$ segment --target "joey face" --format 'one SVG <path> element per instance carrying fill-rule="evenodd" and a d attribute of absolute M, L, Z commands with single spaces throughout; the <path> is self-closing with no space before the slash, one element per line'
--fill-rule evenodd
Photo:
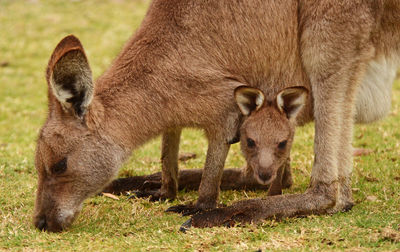
<path fill-rule="evenodd" d="M 249 167 L 253 172 L 254 178 L 261 184 L 267 185 L 271 183 L 276 177 L 278 169 L 282 166 L 289 156 L 294 134 L 294 129 L 289 120 L 273 107 L 265 107 L 254 113 L 245 120 L 241 128 L 241 148 Z"/>
<path fill-rule="evenodd" d="M 246 159 L 249 170 L 252 170 L 255 178 L 259 183 L 265 185 L 269 184 L 277 177 L 277 173 L 279 169 L 289 157 L 294 135 L 296 120 L 297 116 L 306 102 L 308 91 L 303 87 L 292 87 L 281 90 L 273 100 L 266 101 L 264 93 L 260 90 L 256 88 L 245 86 L 241 86 L 235 89 L 235 99 L 242 113 L 246 118 L 241 127 L 241 149 Z"/>
<path fill-rule="evenodd" d="M 58 44 L 51 57 L 47 69 L 48 96 L 49 111 L 47 120 L 40 132 L 37 143 L 35 163 L 38 174 L 38 184 L 34 218 L 34 224 L 38 229 L 56 232 L 64 229 L 71 224 L 79 212 L 85 199 L 103 189 L 114 176 L 122 161 L 123 153 L 122 148 L 114 144 L 112 140 L 88 127 L 86 117 L 93 98 L 94 88 L 90 68 L 82 46 L 79 40 L 73 36 L 67 36 Z"/>

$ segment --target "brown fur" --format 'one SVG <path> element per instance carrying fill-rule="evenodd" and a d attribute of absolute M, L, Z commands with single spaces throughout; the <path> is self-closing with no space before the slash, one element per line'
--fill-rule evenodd
<path fill-rule="evenodd" d="M 100 190 L 107 185 L 132 150 L 158 134 L 172 134 L 169 141 L 176 142 L 178 137 L 177 129 L 184 127 L 199 127 L 204 129 L 209 140 L 209 147 L 196 207 L 203 209 L 215 207 L 224 163 L 229 147 L 227 142 L 235 136 L 240 123 L 240 115 L 233 98 L 233 89 L 243 84 L 272 92 L 266 94 L 266 100 L 271 100 L 278 91 L 290 86 L 311 84 L 314 100 L 316 128 L 315 147 L 316 156 L 309 190 L 304 194 L 272 197 L 266 200 L 245 201 L 226 209 L 218 209 L 217 218 L 209 219 L 208 215 L 215 216 L 213 211 L 193 217 L 193 226 L 209 226 L 221 224 L 221 220 L 229 217 L 225 211 L 251 209 L 240 220 L 255 221 L 272 216 L 330 212 L 341 210 L 352 203 L 350 185 L 351 161 L 351 140 L 353 107 L 356 90 L 366 71 L 367 63 L 373 59 L 399 53 L 398 4 L 395 0 L 369 1 L 365 0 L 334 2 L 326 0 L 316 1 L 199 1 L 156 0 L 152 4 L 141 26 L 106 72 L 93 85 L 86 57 L 78 40 L 71 36 L 63 40 L 55 50 L 48 66 L 49 100 L 49 117 L 42 129 L 37 144 L 36 165 L 39 175 L 39 181 L 34 222 L 38 228 L 56 232 L 68 227 L 79 212 L 84 199 Z M 166 192 L 176 190 L 176 172 L 167 167 L 171 178 L 165 177 Z M 171 160 L 164 163 L 174 169 L 176 150 L 167 153 Z M 60 169 L 62 162 L 66 158 L 66 169 Z M 70 92 L 54 93 L 61 88 Z"/>

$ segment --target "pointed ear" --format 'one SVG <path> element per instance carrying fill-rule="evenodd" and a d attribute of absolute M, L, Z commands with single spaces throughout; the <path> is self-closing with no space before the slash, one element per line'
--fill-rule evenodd
<path fill-rule="evenodd" d="M 278 108 L 280 111 L 286 113 L 288 119 L 291 120 L 295 120 L 297 116 L 305 104 L 306 104 L 308 96 L 308 89 L 305 88 L 300 86 L 296 86 L 298 87 L 293 87 L 287 88 L 283 90 L 277 95 L 276 100 Z"/>
<path fill-rule="evenodd" d="M 47 71 L 47 79 L 49 86 L 49 102 L 59 102 L 64 111 L 78 118 L 82 119 L 93 97 L 93 86 L 92 75 L 90 67 L 83 48 L 79 40 L 74 35 L 70 35 L 61 40 L 55 49 L 48 64 Z M 52 101 L 52 95 L 56 98 L 57 101 Z"/>
<path fill-rule="evenodd" d="M 256 111 L 261 108 L 264 103 L 265 98 L 263 92 L 259 89 L 247 86 L 239 86 L 234 90 L 234 94 L 236 102 L 240 109 L 243 115 L 248 116 L 251 112 Z"/>

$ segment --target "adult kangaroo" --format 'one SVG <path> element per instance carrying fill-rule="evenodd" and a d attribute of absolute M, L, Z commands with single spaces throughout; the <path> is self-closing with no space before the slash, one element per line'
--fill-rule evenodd
<path fill-rule="evenodd" d="M 351 143 L 354 120 L 367 123 L 379 119 L 386 114 L 390 106 L 390 90 L 400 63 L 400 2 L 392 0 L 372 1 L 300 1 L 298 3 L 298 40 L 302 64 L 311 84 L 314 101 L 315 135 L 314 146 L 315 156 L 310 185 L 304 194 L 287 195 L 239 201 L 231 206 L 197 214 L 183 224 L 182 229 L 192 226 L 199 227 L 209 227 L 219 225 L 232 225 L 237 222 L 256 222 L 269 218 L 289 217 L 299 215 L 331 213 L 349 210 L 353 205 L 351 186 L 352 158 L 352 150 Z M 361 95 L 357 97 L 357 90 Z M 376 108 L 370 105 L 377 104 Z M 367 113 L 358 113 L 363 110 Z"/>
<path fill-rule="evenodd" d="M 215 208 L 224 163 L 229 147 L 229 143 L 236 135 L 241 119 L 240 112 L 234 101 L 233 90 L 243 84 L 265 90 L 281 90 L 290 86 L 311 84 L 313 93 L 316 125 L 315 158 L 310 187 L 305 194 L 280 196 L 241 202 L 231 207 L 218 209 L 193 216 L 192 225 L 200 227 L 218 225 L 230 220 L 255 221 L 274 216 L 331 212 L 342 210 L 352 205 L 350 177 L 352 167 L 351 142 L 355 93 L 371 62 L 398 62 L 394 55 L 399 55 L 399 4 L 394 1 L 291 1 L 204 1 L 154 0 L 141 26 L 110 67 L 94 84 L 92 80 L 90 68 L 82 46 L 77 38 L 69 35 L 59 43 L 51 56 L 47 70 L 49 116 L 39 134 L 36 155 L 36 166 L 39 176 L 34 223 L 40 230 L 59 231 L 69 226 L 80 211 L 84 199 L 104 188 L 115 175 L 122 162 L 127 158 L 132 150 L 156 135 L 163 133 L 163 185 L 160 192 L 160 197 L 175 197 L 177 175 L 176 148 L 167 148 L 178 144 L 181 127 L 199 127 L 205 130 L 209 145 L 196 208 L 201 209 Z M 275 92 L 265 94 L 265 101 L 274 101 Z M 290 109 L 290 98 L 284 100 Z"/>
<path fill-rule="evenodd" d="M 241 149 L 248 164 L 240 169 L 236 168 L 224 169 L 220 186 L 220 190 L 263 190 L 268 189 L 268 196 L 282 194 L 282 189 L 290 187 L 293 183 L 290 165 L 290 156 L 291 148 L 297 126 L 302 126 L 313 118 L 312 97 L 305 95 L 310 87 L 301 88 L 297 87 L 286 88 L 277 94 L 275 103 L 264 102 L 264 92 L 270 93 L 267 89 L 263 91 L 253 87 L 242 86 L 235 89 L 235 99 L 244 116 L 243 122 L 240 128 L 240 133 L 236 139 L 241 141 Z M 392 69 L 386 78 L 380 79 L 372 78 L 368 74 L 364 79 L 357 94 L 356 108 L 354 122 L 363 124 L 374 122 L 385 117 L 390 112 L 391 102 L 391 93 L 393 81 L 396 75 L 396 69 Z M 105 188 L 103 192 L 118 194 L 134 191 L 136 197 L 148 197 L 152 200 L 158 200 L 156 196 L 162 184 L 162 172 L 157 172 L 149 175 L 137 176 L 116 179 Z M 179 170 L 178 177 L 179 190 L 198 190 L 203 173 L 202 169 Z M 291 91 L 292 97 L 302 98 L 309 97 L 309 99 L 298 99 L 298 112 L 289 116 L 283 112 L 278 102 L 283 93 Z M 363 154 L 364 150 L 355 148 L 352 156 Z M 370 72 L 374 73 L 378 69 L 373 65 Z M 283 141 L 276 140 L 283 136 Z M 186 215 L 191 212 L 181 211 Z M 264 176 L 271 179 L 260 179 Z M 257 100 L 260 105 L 255 107 Z"/>

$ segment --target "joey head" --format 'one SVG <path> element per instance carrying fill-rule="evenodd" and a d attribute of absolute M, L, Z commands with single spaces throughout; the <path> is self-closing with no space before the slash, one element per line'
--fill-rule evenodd
<path fill-rule="evenodd" d="M 290 158 L 290 152 L 294 136 L 296 123 L 296 118 L 299 114 L 307 101 L 308 91 L 305 87 L 291 87 L 281 90 L 273 100 L 266 100 L 264 93 L 259 89 L 246 86 L 241 86 L 235 89 L 235 98 L 238 105 L 245 118 L 240 130 L 241 148 L 247 162 L 247 170 L 252 171 L 255 179 L 261 184 L 267 185 L 271 184 L 269 191 L 269 195 L 273 195 L 280 194 L 282 187 L 287 187 L 291 185 L 290 167 L 288 163 Z"/>

